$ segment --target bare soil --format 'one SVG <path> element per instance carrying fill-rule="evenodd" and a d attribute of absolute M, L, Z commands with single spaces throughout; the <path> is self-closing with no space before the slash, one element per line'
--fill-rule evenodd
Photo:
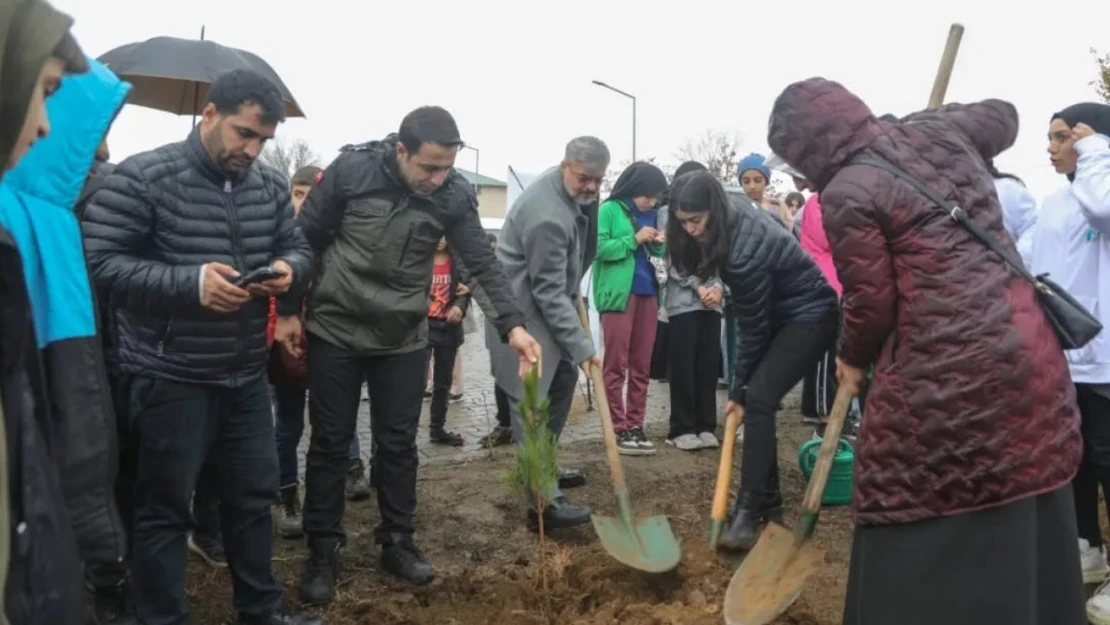
<path fill-rule="evenodd" d="M 509 490 L 501 477 L 512 457 L 503 447 L 486 457 L 460 465 L 422 467 L 418 487 L 417 542 L 436 568 L 437 578 L 425 587 L 413 587 L 380 572 L 372 532 L 379 516 L 375 501 L 348 504 L 345 522 L 349 537 L 336 601 L 322 611 L 330 625 L 720 625 L 724 593 L 738 562 L 725 559 L 707 549 L 708 519 L 718 457 L 716 451 L 682 452 L 662 444 L 663 431 L 648 431 L 660 448 L 656 457 L 623 459 L 635 512 L 642 516 L 665 514 L 683 546 L 683 561 L 676 571 L 659 576 L 627 568 L 609 557 L 599 544 L 591 526 L 550 535 L 545 565 L 538 563 L 537 536 L 525 528 L 523 502 Z M 827 508 L 821 515 L 814 543 L 825 552 L 824 563 L 777 625 L 839 625 L 841 619 L 852 528 L 848 508 Z M 572 502 L 586 504 L 604 515 L 616 512 L 601 443 L 584 443 L 565 447 L 560 463 L 587 471 L 588 485 L 567 492 Z M 197 623 L 234 622 L 229 575 L 191 562 L 188 593 Z M 806 485 L 796 461 L 798 447 L 812 435 L 812 427 L 803 426 L 795 410 L 780 413 L 779 455 L 788 526 L 792 526 Z M 275 539 L 275 571 L 285 583 L 290 602 L 296 603 L 296 584 L 306 553 L 303 542 Z"/>

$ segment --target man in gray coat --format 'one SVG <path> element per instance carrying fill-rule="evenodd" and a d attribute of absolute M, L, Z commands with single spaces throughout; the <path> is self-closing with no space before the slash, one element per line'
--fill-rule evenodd
<path fill-rule="evenodd" d="M 498 238 L 497 255 L 510 282 L 515 301 L 525 315 L 527 328 L 541 345 L 540 395 L 550 398 L 550 429 L 557 437 L 564 426 L 578 380 L 578 368 L 602 364 L 593 345 L 580 323 L 577 308 L 581 278 L 595 255 L 598 192 L 610 160 L 608 147 L 596 137 L 578 137 L 568 142 L 563 162 L 541 175 L 513 204 Z M 500 344 L 491 345 L 491 360 L 497 384 L 508 395 L 515 440 L 522 441 L 522 427 L 517 406 L 522 396 L 522 383 L 518 373 L 519 361 L 512 350 Z M 544 528 L 557 529 L 589 523 L 590 509 L 570 504 L 557 488 L 544 511 Z M 538 514 L 530 508 L 527 519 L 534 526 L 538 525 Z"/>

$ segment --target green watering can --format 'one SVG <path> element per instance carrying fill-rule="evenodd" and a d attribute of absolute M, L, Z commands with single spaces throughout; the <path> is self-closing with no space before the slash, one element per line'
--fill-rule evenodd
<path fill-rule="evenodd" d="M 852 496 L 852 487 L 854 456 L 854 451 L 849 442 L 842 438 L 839 442 L 822 500 L 822 505 L 829 506 L 840 506 L 850 504 Z M 801 447 L 798 454 L 799 465 L 808 482 L 812 474 L 822 441 L 816 439 L 805 442 Z"/>

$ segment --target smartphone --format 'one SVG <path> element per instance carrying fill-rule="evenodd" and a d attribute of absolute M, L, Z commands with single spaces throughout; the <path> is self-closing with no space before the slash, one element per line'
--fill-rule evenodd
<path fill-rule="evenodd" d="M 284 271 L 267 266 L 253 270 L 240 276 L 233 284 L 238 287 L 244 287 L 249 285 L 283 277 L 286 275 Z"/>

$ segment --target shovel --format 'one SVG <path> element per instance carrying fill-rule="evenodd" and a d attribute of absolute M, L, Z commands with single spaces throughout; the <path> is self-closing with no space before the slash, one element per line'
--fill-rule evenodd
<path fill-rule="evenodd" d="M 609 517 L 593 514 L 592 521 L 604 549 L 617 560 L 630 567 L 648 572 L 659 573 L 672 570 L 680 563 L 681 549 L 666 518 L 662 515 L 636 520 L 633 514 L 619 454 L 609 406 L 600 370 L 591 365 L 589 374 L 594 386 L 597 390 L 596 399 L 599 410 L 619 517 Z M 590 336 L 588 317 L 580 297 L 577 303 L 579 317 L 586 334 Z"/>
<path fill-rule="evenodd" d="M 820 510 L 826 484 L 838 446 L 843 426 L 853 395 L 842 387 L 838 392 L 830 414 L 816 464 L 803 500 L 801 512 L 793 534 L 778 524 L 770 523 L 764 529 L 757 543 L 734 574 L 726 593 L 724 603 L 724 616 L 727 625 L 766 625 L 783 613 L 799 596 L 806 580 L 821 565 L 825 554 L 810 543 Z"/>
<path fill-rule="evenodd" d="M 736 434 L 743 419 L 743 408 L 741 407 L 735 414 L 731 414 L 727 417 L 722 445 L 716 484 L 712 506 L 710 526 L 710 549 L 715 551 L 724 525 L 728 500 L 728 494 L 731 478 L 733 463 Z"/>

